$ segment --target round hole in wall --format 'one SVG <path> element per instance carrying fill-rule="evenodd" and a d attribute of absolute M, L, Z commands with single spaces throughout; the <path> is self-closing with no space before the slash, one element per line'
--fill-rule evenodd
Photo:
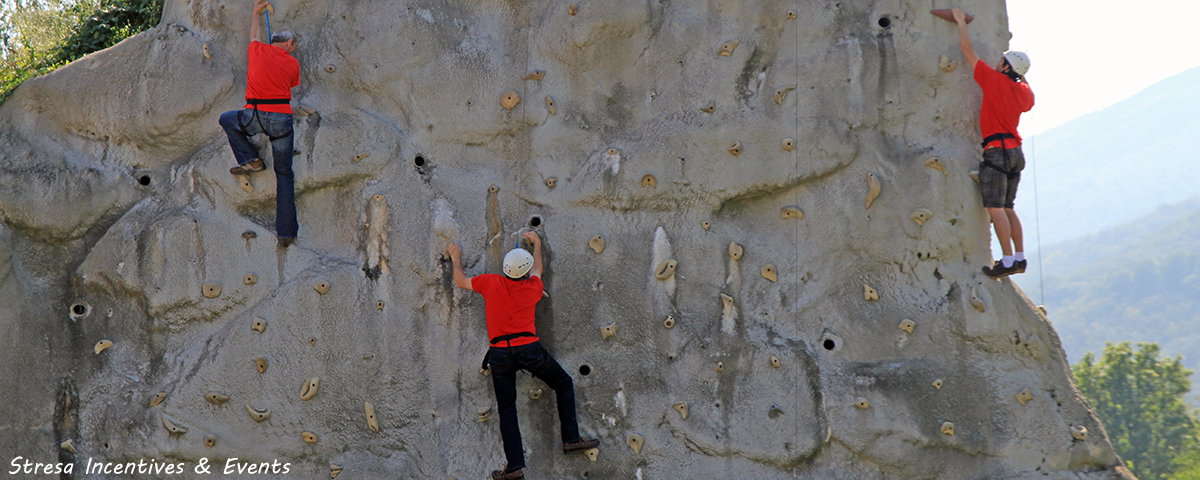
<path fill-rule="evenodd" d="M 542 223 L 542 218 L 539 216 L 533 216 L 530 220 L 529 224 L 533 227 L 537 227 L 541 225 Z"/>
<path fill-rule="evenodd" d="M 832 339 L 826 338 L 828 339 L 824 339 L 822 344 L 824 349 L 832 351 L 836 348 L 836 342 Z"/>
<path fill-rule="evenodd" d="M 878 21 L 878 25 L 883 28 L 889 28 L 891 25 L 891 19 L 885 16 L 881 17 Z"/>
<path fill-rule="evenodd" d="M 88 312 L 88 308 L 85 304 L 79 303 L 75 303 L 71 308 L 72 312 L 76 315 L 82 316 Z"/>
<path fill-rule="evenodd" d="M 589 376 L 592 372 L 592 367 L 588 364 L 584 364 L 580 365 L 579 370 L 580 375 L 585 376 Z"/>
<path fill-rule="evenodd" d="M 426 162 L 425 158 L 423 156 L 419 154 L 415 156 L 414 161 L 415 166 L 420 167 L 424 166 Z"/>
<path fill-rule="evenodd" d="M 139 184 L 143 186 L 149 186 L 151 183 L 151 179 L 149 175 L 142 175 L 138 180 Z"/>

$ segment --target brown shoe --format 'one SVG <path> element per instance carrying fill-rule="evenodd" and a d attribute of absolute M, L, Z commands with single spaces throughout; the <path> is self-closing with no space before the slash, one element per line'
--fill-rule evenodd
<path fill-rule="evenodd" d="M 494 480 L 517 480 L 524 479 L 523 469 L 518 469 L 510 471 L 507 469 L 503 470 L 493 470 L 490 477 Z"/>
<path fill-rule="evenodd" d="M 264 170 L 265 169 L 265 165 L 262 159 L 255 159 L 245 164 L 234 167 L 230 169 L 230 173 L 236 175 L 243 175 Z"/>
<path fill-rule="evenodd" d="M 563 450 L 565 454 L 597 447 L 600 442 L 598 439 L 587 439 L 581 437 L 578 441 L 569 443 L 563 443 Z"/>

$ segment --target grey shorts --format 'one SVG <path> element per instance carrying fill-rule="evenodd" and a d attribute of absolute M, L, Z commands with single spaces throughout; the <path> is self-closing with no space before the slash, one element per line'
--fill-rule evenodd
<path fill-rule="evenodd" d="M 1020 179 L 1020 172 L 1025 168 L 1025 160 L 1021 149 L 1019 147 L 1010 149 L 993 148 L 984 151 L 983 157 L 985 161 L 980 163 L 978 173 L 984 208 L 1013 208 L 1018 186 Z M 1000 167 L 1009 173 L 1003 172 L 986 164 L 987 162 Z"/>

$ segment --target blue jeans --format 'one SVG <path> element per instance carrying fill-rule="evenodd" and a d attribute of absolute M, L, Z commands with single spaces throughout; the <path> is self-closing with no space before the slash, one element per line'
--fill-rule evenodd
<path fill-rule="evenodd" d="M 277 236 L 281 238 L 296 238 L 298 231 L 295 202 L 293 163 L 293 118 L 291 114 L 258 111 L 255 119 L 255 111 L 251 109 L 226 111 L 220 117 L 219 122 L 226 134 L 238 164 L 243 165 L 260 157 L 248 138 L 263 132 L 271 138 L 273 165 L 277 180 L 276 225 Z"/>
<path fill-rule="evenodd" d="M 524 369 L 543 381 L 556 392 L 558 414 L 560 422 L 561 438 L 564 444 L 579 441 L 580 437 L 576 415 L 575 397 L 572 379 L 538 341 L 530 344 L 513 347 L 490 347 L 488 355 L 498 406 L 500 427 L 508 469 L 513 470 L 526 467 L 516 408 L 516 393 L 515 374 L 518 369 Z"/>

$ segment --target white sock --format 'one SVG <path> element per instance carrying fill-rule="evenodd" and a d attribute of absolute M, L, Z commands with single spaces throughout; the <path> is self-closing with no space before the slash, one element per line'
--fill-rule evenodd
<path fill-rule="evenodd" d="M 1025 257 L 1024 252 L 1016 252 L 1014 257 L 1016 261 L 1025 261 Z"/>
<path fill-rule="evenodd" d="M 1001 261 L 1004 268 L 1011 268 L 1015 261 L 1014 256 L 1007 255 L 1003 255 Z"/>

